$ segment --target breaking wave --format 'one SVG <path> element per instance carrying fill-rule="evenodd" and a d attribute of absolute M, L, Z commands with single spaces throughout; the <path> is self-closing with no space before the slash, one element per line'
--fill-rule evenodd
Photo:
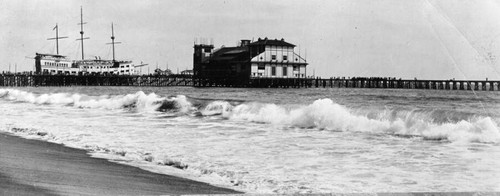
<path fill-rule="evenodd" d="M 335 103 L 329 99 L 321 99 L 315 101 L 309 105 L 289 109 L 280 105 L 255 103 L 238 105 L 232 109 L 232 111 L 225 114 L 227 118 L 232 119 L 246 120 L 254 122 L 289 125 L 288 126 L 304 128 L 316 128 L 324 130 L 378 133 L 383 133 L 396 136 L 411 137 L 421 137 L 427 140 L 445 140 L 453 142 L 470 142 L 493 143 L 500 143 L 500 130 L 497 123 L 491 117 L 477 116 L 466 114 L 458 114 L 468 119 L 458 119 L 457 115 L 451 112 L 449 113 L 450 118 L 442 117 L 438 119 L 429 118 L 429 113 L 435 113 L 445 115 L 441 112 L 426 112 L 404 111 L 381 112 L 375 117 L 369 117 L 369 112 L 365 114 L 358 114 L 343 106 Z"/>
<path fill-rule="evenodd" d="M 78 94 L 55 93 L 38 95 L 20 90 L 0 89 L 0 98 L 18 102 L 26 102 L 36 104 L 54 104 L 84 108 L 120 109 L 129 108 L 134 108 L 139 111 L 148 111 L 174 113 L 178 115 L 211 116 L 217 115 L 231 121 L 246 121 L 270 124 L 281 126 L 301 128 L 313 128 L 332 131 L 355 132 L 365 132 L 377 134 L 386 134 L 403 137 L 418 137 L 428 140 L 440 140 L 456 142 L 500 143 L 500 129 L 498 125 L 498 120 L 487 116 L 481 116 L 471 113 L 441 110 L 415 110 L 396 109 L 376 110 L 352 109 L 338 104 L 329 99 L 319 99 L 308 105 L 292 106 L 253 102 L 233 102 L 221 100 L 206 100 L 190 98 L 183 95 L 168 97 L 159 96 L 154 93 L 146 94 L 141 91 L 133 94 L 121 95 L 90 96 Z"/>
<path fill-rule="evenodd" d="M 0 89 L 0 98 L 18 102 L 24 102 L 42 105 L 43 104 L 63 105 L 76 107 L 79 108 L 90 108 L 113 109 L 134 108 L 140 111 L 151 111 L 174 112 L 178 112 L 185 113 L 189 111 L 191 106 L 190 102 L 188 102 L 186 97 L 182 95 L 171 97 L 162 97 L 154 93 L 146 94 L 141 91 L 133 94 L 121 95 L 113 95 L 91 96 L 79 94 L 58 93 L 48 94 L 43 94 L 39 95 L 32 93 L 19 90 L 4 89 Z"/>

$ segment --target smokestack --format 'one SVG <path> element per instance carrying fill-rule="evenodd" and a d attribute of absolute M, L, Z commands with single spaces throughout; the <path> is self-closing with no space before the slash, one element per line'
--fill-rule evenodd
<path fill-rule="evenodd" d="M 241 40 L 240 47 L 242 47 L 247 46 L 250 42 L 250 40 Z"/>

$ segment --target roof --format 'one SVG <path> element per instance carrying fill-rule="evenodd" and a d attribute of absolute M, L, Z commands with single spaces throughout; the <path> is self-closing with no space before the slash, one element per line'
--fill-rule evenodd
<path fill-rule="evenodd" d="M 36 53 L 37 57 L 38 55 L 43 56 L 47 56 L 58 57 L 63 58 L 67 56 L 56 54 L 50 54 Z"/>
<path fill-rule="evenodd" d="M 211 60 L 220 61 L 236 61 L 244 59 L 241 57 L 247 57 L 248 55 L 248 48 L 246 47 L 223 47 L 225 48 L 221 48 L 213 53 L 212 54 Z"/>
<path fill-rule="evenodd" d="M 249 54 L 250 47 L 247 46 L 264 46 L 269 45 L 276 46 L 295 47 L 295 45 L 289 43 L 284 41 L 284 39 L 279 40 L 277 39 L 272 40 L 267 38 L 263 39 L 259 38 L 258 41 L 245 45 L 234 47 L 222 47 L 213 51 L 211 54 L 210 58 L 204 59 L 202 63 L 217 62 L 238 62 L 249 61 L 250 52 Z"/>
<path fill-rule="evenodd" d="M 262 39 L 260 38 L 257 40 L 259 41 L 253 42 L 247 45 L 253 46 L 256 45 L 266 45 L 281 46 L 294 47 L 296 46 L 292 44 L 287 42 L 282 38 L 281 40 L 275 39 L 274 40 L 266 38 Z"/>

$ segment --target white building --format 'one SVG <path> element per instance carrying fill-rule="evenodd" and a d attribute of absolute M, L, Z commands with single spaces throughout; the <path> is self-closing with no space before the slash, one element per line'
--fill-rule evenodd
<path fill-rule="evenodd" d="M 137 66 L 133 65 L 131 61 L 124 61 L 102 60 L 98 58 L 94 59 L 84 60 L 71 60 L 66 57 L 62 55 L 48 54 L 44 54 L 36 53 L 35 60 L 36 74 L 47 74 L 54 75 L 58 74 L 71 75 L 84 75 L 89 74 L 112 75 L 134 75 L 138 74 Z"/>
<path fill-rule="evenodd" d="M 195 44 L 194 49 L 193 60 L 194 76 L 200 78 L 209 78 L 218 81 L 229 80 L 244 84 L 248 83 L 253 78 L 306 78 L 306 69 L 307 61 L 294 51 L 295 45 L 288 43 L 283 39 L 259 39 L 253 43 L 249 40 L 241 40 L 241 45 L 234 47 L 222 47 L 214 50 L 213 45 L 199 44 Z"/>
<path fill-rule="evenodd" d="M 259 39 L 259 41 L 248 44 L 251 48 L 257 48 L 257 52 L 261 52 L 259 54 L 251 59 L 251 77 L 260 77 L 283 78 L 306 78 L 306 68 L 307 64 L 306 60 L 297 54 L 294 50 L 295 45 L 285 42 L 282 38 L 281 40 L 277 40 Z M 258 50 L 262 48 L 263 46 L 263 50 Z"/>

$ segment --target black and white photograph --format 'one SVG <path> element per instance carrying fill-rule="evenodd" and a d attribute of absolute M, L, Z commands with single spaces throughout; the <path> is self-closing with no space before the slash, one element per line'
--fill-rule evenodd
<path fill-rule="evenodd" d="M 464 195 L 500 195 L 500 0 L 93 0 L 0 0 L 0 195 L 310 195 Z"/>

